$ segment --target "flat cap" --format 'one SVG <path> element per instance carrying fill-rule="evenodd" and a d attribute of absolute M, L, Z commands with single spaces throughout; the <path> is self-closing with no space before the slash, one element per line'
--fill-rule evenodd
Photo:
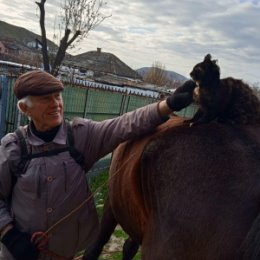
<path fill-rule="evenodd" d="M 64 87 L 61 81 L 56 78 L 52 75 L 44 71 L 39 70 L 35 70 L 23 74 L 16 80 L 14 85 L 13 88 L 14 95 L 19 99 L 21 99 L 29 95 L 33 96 L 37 96 L 49 94 L 59 91 L 63 91 Z"/>

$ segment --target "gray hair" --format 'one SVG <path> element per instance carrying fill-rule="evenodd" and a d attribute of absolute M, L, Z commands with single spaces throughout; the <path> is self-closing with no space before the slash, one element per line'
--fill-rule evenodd
<path fill-rule="evenodd" d="M 23 111 L 21 111 L 20 106 L 21 103 L 25 104 L 26 106 L 31 108 L 33 106 L 32 102 L 30 98 L 30 96 L 27 96 L 21 99 L 17 102 L 17 107 L 19 110 L 19 111 L 23 113 Z"/>

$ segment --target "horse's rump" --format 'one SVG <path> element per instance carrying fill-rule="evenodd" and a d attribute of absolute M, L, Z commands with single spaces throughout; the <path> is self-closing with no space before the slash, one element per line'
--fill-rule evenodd
<path fill-rule="evenodd" d="M 259 151 L 260 143 L 260 126 L 231 126 L 213 122 L 199 126 L 191 127 L 170 120 L 167 124 L 167 130 L 162 134 L 154 134 L 148 138 L 144 145 L 140 145 L 143 139 L 132 143 L 125 143 L 119 147 L 114 155 L 111 169 L 110 194 L 111 205 L 115 216 L 119 223 L 137 242 L 142 243 L 143 259 L 238 259 L 241 255 L 241 246 L 254 220 L 259 213 L 260 178 L 260 156 Z M 140 160 L 133 164 L 135 153 Z M 141 152 L 136 148 L 140 146 L 144 148 Z M 172 123 L 172 127 L 168 127 Z"/>

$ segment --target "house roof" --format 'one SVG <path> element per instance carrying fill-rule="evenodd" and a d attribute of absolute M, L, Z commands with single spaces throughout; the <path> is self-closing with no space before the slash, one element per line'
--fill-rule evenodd
<path fill-rule="evenodd" d="M 9 41 L 1 40 L 0 40 L 4 46 L 8 49 L 13 50 L 19 50 L 20 48 L 14 43 Z"/>
<path fill-rule="evenodd" d="M 0 36 L 0 41 L 3 43 L 6 48 L 13 50 L 18 50 L 30 52 L 35 52 L 35 50 L 26 46 L 26 45 L 16 41 L 13 39 L 1 39 L 1 38 Z"/>

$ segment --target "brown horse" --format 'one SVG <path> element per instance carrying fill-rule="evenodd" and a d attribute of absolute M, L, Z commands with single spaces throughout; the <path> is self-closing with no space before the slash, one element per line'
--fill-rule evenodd
<path fill-rule="evenodd" d="M 93 247 L 87 251 L 83 260 L 94 260 L 113 231 L 115 226 L 118 222 L 132 239 L 130 243 L 130 256 L 125 255 L 123 259 L 131 259 L 137 248 L 137 244 L 141 245 L 142 260 L 217 260 L 260 259 L 260 125 L 249 125 L 237 126 L 213 122 L 194 127 L 190 127 L 179 118 L 170 120 L 163 125 L 159 127 L 158 131 L 147 137 L 134 141 L 121 144 L 114 153 L 110 172 L 109 201 L 105 215 L 101 224 L 100 236 Z"/>

